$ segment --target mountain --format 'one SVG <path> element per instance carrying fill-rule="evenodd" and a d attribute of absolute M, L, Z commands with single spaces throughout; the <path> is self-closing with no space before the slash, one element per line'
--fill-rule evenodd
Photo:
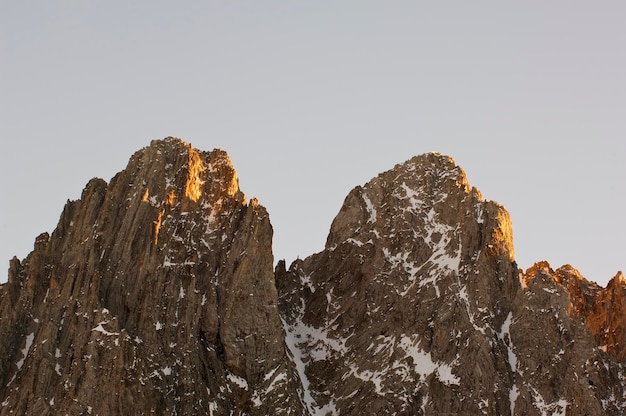
<path fill-rule="evenodd" d="M 271 414 L 277 402 L 298 412 L 302 409 L 296 392 L 298 383 L 285 354 L 284 338 L 278 313 L 271 247 L 272 230 L 266 210 L 255 200 L 248 202 L 238 187 L 237 175 L 224 151 L 200 152 L 176 138 L 156 141 L 133 156 L 125 170 L 114 177 L 109 184 L 97 178 L 89 182 L 78 201 L 67 202 L 53 235 L 39 235 L 33 252 L 23 261 L 11 260 L 8 281 L 0 291 L 0 352 L 4 358 L 0 364 L 1 414 L 133 414 L 228 414 L 232 408 L 247 413 L 249 408 L 258 414 Z"/>
<path fill-rule="evenodd" d="M 515 264 L 511 221 L 504 207 L 483 199 L 451 158 L 434 153 L 414 157 L 350 191 L 332 225 L 324 250 L 288 266 L 281 260 L 273 271 L 272 230 L 267 211 L 254 199 L 248 202 L 238 186 L 237 175 L 225 151 L 203 152 L 176 138 L 155 141 L 132 156 L 127 167 L 108 183 L 100 179 L 90 180 L 78 201 L 68 201 L 53 234 L 40 234 L 28 258 L 11 260 L 8 281 L 0 287 L 0 415 L 93 414 L 325 415 L 329 414 L 484 415 L 618 415 L 626 413 L 626 278 L 619 272 L 604 289 L 585 279 L 571 265 L 554 270 L 543 261 L 522 272 Z"/>
<path fill-rule="evenodd" d="M 324 252 L 293 263 L 287 272 L 282 263 L 276 272 L 280 307 L 292 356 L 301 357 L 301 379 L 309 381 L 311 414 L 317 408 L 336 409 L 343 414 L 585 415 L 622 414 L 626 411 L 626 374 L 624 366 L 625 282 L 621 273 L 604 290 L 585 280 L 570 266 L 553 272 L 546 263 L 539 263 L 524 273 L 518 270 L 514 260 L 511 222 L 504 208 L 493 202 L 483 200 L 478 190 L 470 187 L 463 171 L 448 157 L 432 153 L 412 159 L 380 175 L 350 193 L 332 224 Z"/>

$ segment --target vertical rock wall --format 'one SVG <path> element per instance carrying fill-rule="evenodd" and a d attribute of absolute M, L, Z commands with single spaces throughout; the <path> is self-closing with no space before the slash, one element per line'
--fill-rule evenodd
<path fill-rule="evenodd" d="M 298 409 L 299 401 L 289 387 L 292 377 L 287 363 L 278 311 L 271 247 L 272 230 L 266 210 L 254 200 L 248 203 L 238 187 L 237 175 L 224 151 L 200 152 L 178 139 L 170 138 L 153 143 L 133 156 L 126 168 L 108 183 L 98 179 L 90 181 L 79 200 L 68 202 L 52 236 L 40 235 L 33 251 L 25 261 L 12 260 L 9 281 L 0 291 L 0 352 L 5 357 L 0 365 L 0 400 L 4 402 L 0 414 L 62 414 L 228 414 L 232 411 L 265 414 L 269 411 L 261 399 L 279 395 L 287 408 Z M 268 393 L 267 389 L 280 373 L 285 382 Z"/>

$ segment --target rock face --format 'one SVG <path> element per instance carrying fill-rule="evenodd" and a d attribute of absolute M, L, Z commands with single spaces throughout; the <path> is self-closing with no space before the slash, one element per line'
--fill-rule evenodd
<path fill-rule="evenodd" d="M 1 414 L 101 414 L 214 414 L 247 413 L 252 407 L 257 414 L 272 414 L 278 402 L 298 413 L 302 412 L 285 350 L 278 310 L 271 248 L 272 230 L 266 210 L 254 200 L 248 203 L 238 187 L 237 176 L 227 155 L 221 151 L 202 153 L 176 138 L 156 141 L 133 156 L 126 169 L 108 183 L 95 178 L 86 187 L 80 200 L 67 203 L 55 232 L 38 236 L 34 251 L 22 262 L 12 259 L 8 281 L 0 291 L 0 355 Z"/>
<path fill-rule="evenodd" d="M 604 289 L 586 280 L 569 265 L 555 271 L 541 262 L 522 273 L 514 261 L 511 220 L 503 207 L 482 197 L 450 158 L 434 153 L 412 158 L 351 191 L 331 227 L 325 249 L 288 267 L 281 261 L 273 272 L 272 231 L 267 212 L 255 199 L 248 203 L 238 187 L 236 174 L 224 151 L 200 152 L 178 139 L 166 138 L 138 152 L 109 184 L 96 178 L 87 185 L 80 200 L 67 203 L 55 232 L 38 236 L 33 252 L 24 260 L 12 259 L 8 282 L 0 287 L 0 414 L 175 414 L 324 415 L 329 414 L 486 415 L 620 415 L 626 412 L 626 281 L 620 272 Z"/>
<path fill-rule="evenodd" d="M 280 308 L 285 324 L 288 345 L 308 393 L 304 400 L 310 413 L 444 415 L 448 414 L 481 415 L 579 415 L 624 414 L 626 410 L 626 372 L 624 366 L 624 280 L 620 273 L 604 291 L 585 280 L 570 267 L 553 272 L 543 263 L 521 274 L 514 261 L 511 225 L 507 212 L 496 203 L 484 201 L 478 191 L 470 187 L 462 170 L 451 159 L 435 153 L 413 158 L 350 192 L 332 225 L 324 251 L 292 264 L 287 272 L 282 262 L 277 269 Z"/>

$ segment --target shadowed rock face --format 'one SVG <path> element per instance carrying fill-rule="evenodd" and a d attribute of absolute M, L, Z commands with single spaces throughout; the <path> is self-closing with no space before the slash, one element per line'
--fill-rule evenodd
<path fill-rule="evenodd" d="M 604 289 L 586 280 L 569 265 L 553 271 L 547 263 L 538 263 L 524 273 L 514 263 L 512 228 L 508 213 L 497 203 L 484 200 L 451 158 L 432 153 L 412 158 L 351 191 L 332 224 L 324 251 L 287 266 L 281 261 L 273 272 L 272 230 L 266 210 L 255 200 L 248 202 L 239 189 L 236 173 L 224 151 L 201 152 L 178 139 L 167 137 L 139 151 L 110 183 L 96 178 L 88 183 L 80 200 L 67 203 L 55 232 L 38 236 L 33 252 L 23 261 L 11 260 L 8 282 L 0 287 L 0 414 L 250 414 L 352 414 L 579 415 L 624 414 L 626 410 L 625 280 L 620 272 Z"/>

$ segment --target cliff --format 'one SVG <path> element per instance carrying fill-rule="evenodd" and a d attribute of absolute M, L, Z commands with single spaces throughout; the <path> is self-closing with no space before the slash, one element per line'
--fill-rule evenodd
<path fill-rule="evenodd" d="M 254 409 L 259 414 L 271 413 L 278 402 L 297 411 L 299 406 L 288 364 L 278 312 L 271 246 L 272 230 L 266 210 L 254 200 L 247 203 L 227 154 L 222 151 L 200 152 L 176 138 L 157 141 L 134 155 L 125 169 L 108 183 L 96 178 L 88 183 L 80 200 L 67 202 L 53 235 L 38 236 L 34 251 L 22 262 L 12 259 L 8 282 L 0 291 L 0 352 L 4 358 L 0 364 L 1 414 L 209 414 L 227 414 L 234 409 L 244 413 L 262 398 L 268 399 Z"/>

